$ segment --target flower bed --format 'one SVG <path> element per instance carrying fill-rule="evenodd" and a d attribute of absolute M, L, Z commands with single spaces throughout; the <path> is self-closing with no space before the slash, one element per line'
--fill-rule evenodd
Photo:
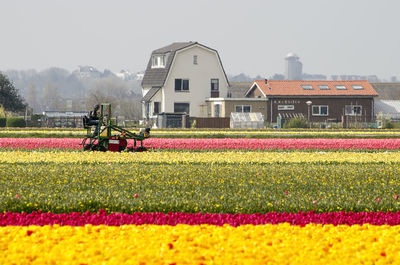
<path fill-rule="evenodd" d="M 273 212 L 262 214 L 232 214 L 184 213 L 143 213 L 139 212 L 131 214 L 117 213 L 107 214 L 104 210 L 100 210 L 99 213 L 84 212 L 86 213 L 72 212 L 60 214 L 36 212 L 28 213 L 19 213 L 7 212 L 0 215 L 0 226 L 28 226 L 35 225 L 39 226 L 50 225 L 71 226 L 100 225 L 116 226 L 127 225 L 170 225 L 174 226 L 179 224 L 194 225 L 212 225 L 219 226 L 228 225 L 236 227 L 243 225 L 254 225 L 277 224 L 287 223 L 293 225 L 298 225 L 303 226 L 307 224 L 358 225 L 370 224 L 371 225 L 384 225 L 395 226 L 400 225 L 400 212 L 341 212 L 319 213 L 312 212 L 284 213 Z"/>
<path fill-rule="evenodd" d="M 145 152 L 139 153 L 97 152 L 35 152 L 15 151 L 13 152 L 0 152 L 0 162 L 7 163 L 20 163 L 27 162 L 36 163 L 40 162 L 55 163 L 111 163 L 176 164 L 194 164 L 199 163 L 222 164 L 260 164 L 283 163 L 353 163 L 357 164 L 370 163 L 400 163 L 400 152 L 369 153 L 357 152 L 301 152 L 297 151 L 289 152 L 235 152 L 231 151 L 219 152 Z"/>
<path fill-rule="evenodd" d="M 399 249 L 400 213 L 400 154 L 397 139 L 380 140 L 274 139 L 251 140 L 239 139 L 148 139 L 148 145 L 172 150 L 165 152 L 123 153 L 70 151 L 80 147 L 78 139 L 21 139 L 0 139 L 0 209 L 0 264 L 23 263 L 29 264 L 64 263 L 92 264 L 101 263 L 120 264 L 124 263 L 169 264 L 193 263 L 204 264 L 311 264 L 340 263 L 349 264 L 400 263 Z M 326 152 L 326 150 L 350 149 L 348 151 Z M 305 152 L 296 148 L 310 150 Z"/>
<path fill-rule="evenodd" d="M 109 152 L 0 152 L 0 212 L 8 211 L 23 212 L 40 211 L 58 213 L 76 211 L 83 212 L 87 211 L 96 212 L 102 209 L 115 212 L 186 212 L 225 213 L 249 213 L 313 211 L 322 212 L 353 211 L 400 211 L 399 194 L 400 196 L 400 152 L 386 153 L 358 153 L 346 152 L 340 153 L 264 152 L 235 152 L 205 153 L 179 152 L 115 153 Z"/>
<path fill-rule="evenodd" d="M 310 150 L 339 150 L 343 149 L 352 150 L 395 150 L 400 149 L 400 139 L 307 139 L 251 139 L 239 138 L 211 139 L 181 138 L 177 139 L 171 138 L 149 138 L 144 141 L 145 146 L 157 150 L 161 149 L 184 150 L 274 150 L 278 149 L 287 150 L 297 150 L 301 149 Z M 77 150 L 82 149 L 81 145 L 82 140 L 77 138 L 0 138 L 0 148 L 11 149 L 24 149 L 28 150 L 43 149 L 68 149 Z M 128 146 L 134 145 L 132 141 L 128 139 Z"/>
<path fill-rule="evenodd" d="M 197 226 L 192 225 L 162 226 L 155 225 L 99 226 L 88 225 L 79 227 L 63 226 L 34 226 L 20 227 L 12 226 L 0 228 L 0 248 L 2 252 L 0 263 L 5 264 L 17 263 L 26 264 L 53 264 L 58 263 L 73 264 L 121 264 L 125 263 L 134 264 L 377 264 L 396 264 L 399 260 L 400 246 L 399 241 L 400 226 L 377 226 L 367 225 L 359 226 L 307 225 L 303 227 L 286 224 L 276 225 L 243 225 L 238 227 L 205 225 Z"/>

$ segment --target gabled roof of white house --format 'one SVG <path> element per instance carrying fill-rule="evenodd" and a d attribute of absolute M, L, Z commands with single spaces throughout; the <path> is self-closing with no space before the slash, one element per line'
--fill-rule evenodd
<path fill-rule="evenodd" d="M 174 58 L 176 52 L 183 49 L 187 48 L 191 46 L 197 45 L 215 52 L 217 55 L 224 73 L 227 81 L 228 81 L 223 67 L 217 51 L 213 49 L 201 44 L 197 42 L 176 42 L 167 46 L 157 49 L 153 51 L 148 63 L 142 82 L 142 87 L 163 87 L 166 80 Z M 164 68 L 152 68 L 152 55 L 166 55 L 166 62 Z"/>
<path fill-rule="evenodd" d="M 149 102 L 157 93 L 161 88 L 159 87 L 152 87 L 145 95 L 142 99 L 141 101 L 144 102 Z"/>

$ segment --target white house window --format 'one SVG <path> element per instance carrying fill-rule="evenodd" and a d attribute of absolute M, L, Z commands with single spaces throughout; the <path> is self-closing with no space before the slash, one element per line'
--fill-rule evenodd
<path fill-rule="evenodd" d="M 175 79 L 175 90 L 176 92 L 189 91 L 189 80 L 187 79 Z"/>
<path fill-rule="evenodd" d="M 251 112 L 251 106 L 249 105 L 235 105 L 235 112 Z"/>
<path fill-rule="evenodd" d="M 215 103 L 214 106 L 214 117 L 221 117 L 221 113 L 222 105 L 221 103 Z"/>
<path fill-rule="evenodd" d="M 160 110 L 160 102 L 154 102 L 153 111 L 154 116 L 155 114 L 159 114 Z"/>
<path fill-rule="evenodd" d="M 328 116 L 328 106 L 326 105 L 313 105 L 312 108 L 312 115 L 315 116 Z"/>
<path fill-rule="evenodd" d="M 188 103 L 174 103 L 174 112 L 177 113 L 184 113 L 189 114 L 190 108 L 190 104 Z"/>
<path fill-rule="evenodd" d="M 164 55 L 153 55 L 152 58 L 152 68 L 164 68 L 165 66 L 166 56 Z"/>
<path fill-rule="evenodd" d="M 345 85 L 335 85 L 336 89 L 341 90 L 346 90 L 347 89 Z"/>
<path fill-rule="evenodd" d="M 193 55 L 193 64 L 196 65 L 198 64 L 198 56 L 197 55 Z"/>
<path fill-rule="evenodd" d="M 294 110 L 294 105 L 278 105 L 278 110 L 282 111 L 285 110 Z"/>
<path fill-rule="evenodd" d="M 345 108 L 345 115 L 353 116 L 360 115 L 361 115 L 362 107 L 361 105 L 346 105 Z"/>
<path fill-rule="evenodd" d="M 211 91 L 219 91 L 219 79 L 211 79 Z"/>

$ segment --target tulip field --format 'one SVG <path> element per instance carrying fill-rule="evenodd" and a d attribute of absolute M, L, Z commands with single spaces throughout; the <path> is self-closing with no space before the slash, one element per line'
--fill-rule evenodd
<path fill-rule="evenodd" d="M 0 264 L 324 264 L 400 264 L 400 138 L 373 139 L 315 138 L 150 138 L 143 142 L 150 151 L 140 153 L 82 152 L 79 138 L 0 138 Z"/>

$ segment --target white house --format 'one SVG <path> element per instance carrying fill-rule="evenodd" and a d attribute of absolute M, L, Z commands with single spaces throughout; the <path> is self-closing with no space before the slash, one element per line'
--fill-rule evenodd
<path fill-rule="evenodd" d="M 222 64 L 221 60 L 217 51 L 213 49 L 196 42 L 178 42 L 153 51 L 142 81 L 142 88 L 143 118 L 148 120 L 156 117 L 158 113 L 181 113 L 185 112 L 192 117 L 208 117 L 209 115 L 206 100 L 212 98 L 222 98 L 227 97 L 229 83 Z"/>

